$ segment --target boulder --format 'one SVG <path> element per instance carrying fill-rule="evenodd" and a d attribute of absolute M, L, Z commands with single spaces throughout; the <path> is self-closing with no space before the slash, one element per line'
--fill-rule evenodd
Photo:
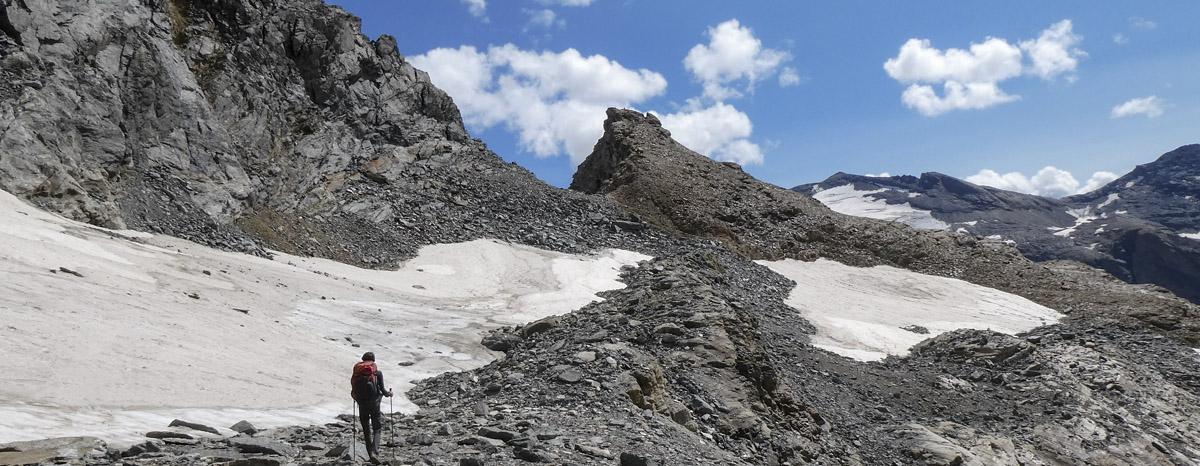
<path fill-rule="evenodd" d="M 193 435 L 181 432 L 173 431 L 150 431 L 145 434 L 146 437 L 154 439 L 166 439 L 170 438 L 179 439 L 195 439 Z"/>
<path fill-rule="evenodd" d="M 229 427 L 230 429 L 241 434 L 252 435 L 259 431 L 255 426 L 246 420 L 242 420 Z"/>
<path fill-rule="evenodd" d="M 186 421 L 178 419 L 174 419 L 169 425 L 169 427 L 182 427 L 191 429 L 216 435 L 220 435 L 220 432 L 215 428 L 205 425 Z"/>
<path fill-rule="evenodd" d="M 487 438 L 495 439 L 507 442 L 515 438 L 518 434 L 515 432 L 492 427 L 482 427 L 477 431 L 477 435 Z"/>

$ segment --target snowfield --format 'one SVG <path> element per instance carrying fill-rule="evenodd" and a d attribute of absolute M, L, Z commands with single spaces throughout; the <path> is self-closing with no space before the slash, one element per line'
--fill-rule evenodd
<path fill-rule="evenodd" d="M 839 186 L 815 192 L 812 197 L 835 211 L 843 214 L 884 220 L 903 223 L 918 229 L 940 230 L 949 229 L 950 225 L 933 217 L 930 211 L 913 208 L 909 203 L 888 204 L 886 201 L 869 197 L 872 194 L 884 192 L 884 189 L 864 191 L 854 189 L 853 183 Z"/>
<path fill-rule="evenodd" d="M 45 213 L 0 190 L 0 355 L 0 442 L 73 435 L 94 435 L 118 444 L 132 442 L 148 430 L 162 430 L 174 417 L 224 428 L 244 418 L 261 427 L 324 423 L 351 409 L 348 383 L 350 368 L 364 351 L 375 351 L 388 384 L 403 394 L 417 380 L 448 371 L 474 368 L 490 362 L 494 356 L 478 343 L 483 331 L 569 312 L 597 299 L 596 292 L 624 287 L 618 280 L 620 268 L 649 258 L 629 251 L 609 250 L 593 255 L 569 255 L 488 240 L 428 246 L 395 271 L 366 270 L 331 261 L 277 254 L 273 260 L 212 249 L 172 237 L 106 230 Z M 415 411 L 412 401 L 397 395 L 396 410 Z"/>
<path fill-rule="evenodd" d="M 1015 334 L 1057 321 L 1061 316 L 1058 312 L 1018 296 L 955 279 L 927 275 L 887 266 L 863 268 L 849 266 L 823 259 L 812 262 L 788 260 L 757 262 L 798 283 L 787 299 L 787 304 L 796 309 L 818 329 L 811 344 L 837 354 L 863 361 L 881 360 L 889 355 L 904 356 L 914 344 L 942 333 L 962 328 L 987 329 L 1009 334 Z M 925 334 L 903 329 L 909 326 L 921 326 L 929 331 Z"/>

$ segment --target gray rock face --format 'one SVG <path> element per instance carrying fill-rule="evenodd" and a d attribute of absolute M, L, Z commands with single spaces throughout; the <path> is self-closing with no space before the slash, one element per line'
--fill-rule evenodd
<path fill-rule="evenodd" d="M 4 13 L 16 35 L 4 50 L 4 74 L 38 76 L 3 96 L 4 137 L 0 141 L 5 157 L 0 166 L 0 187 L 78 219 L 114 226 L 142 226 L 138 202 L 189 204 L 219 224 L 228 224 L 276 188 L 286 187 L 303 195 L 289 197 L 277 208 L 288 209 L 321 202 L 323 178 L 353 168 L 354 159 L 375 155 L 371 160 L 405 159 L 407 147 L 430 135 L 461 142 L 467 138 L 451 101 L 399 56 L 390 37 L 368 42 L 359 34 L 357 19 L 317 1 L 292 2 L 285 7 L 269 2 L 224 2 L 205 6 L 177 0 L 162 0 L 142 4 L 123 1 L 77 2 L 3 2 Z M 186 193 L 158 193 L 158 199 L 133 199 L 128 190 L 137 184 L 179 181 Z M 280 180 L 303 174 L 302 179 L 281 186 Z"/>
<path fill-rule="evenodd" d="M 942 174 L 926 173 L 919 176 L 870 177 L 838 173 L 819 183 L 796 186 L 793 191 L 813 195 L 831 188 L 851 186 L 869 200 L 894 205 L 904 204 L 928 212 L 950 230 L 995 241 L 1010 241 L 1026 256 L 1036 261 L 1074 260 L 1102 269 L 1127 282 L 1159 285 L 1193 302 L 1200 302 L 1200 241 L 1180 234 L 1200 232 L 1200 144 L 1179 148 L 1093 192 L 1062 199 L 1054 199 L 979 186 Z"/>
<path fill-rule="evenodd" d="M 582 251 L 651 233 L 624 230 L 614 225 L 631 220 L 609 202 L 565 193 L 542 183 L 522 168 L 507 164 L 467 135 L 455 104 L 398 53 L 394 37 L 369 40 L 361 34 L 358 19 L 319 0 L 194 2 L 182 0 L 55 2 L 2 1 L 0 11 L 7 22 L 0 46 L 0 187 L 47 209 L 99 225 L 160 232 L 223 248 L 265 254 L 264 246 L 291 253 L 320 256 L 369 267 L 388 266 L 411 255 L 422 245 L 490 237 L 561 250 Z"/>

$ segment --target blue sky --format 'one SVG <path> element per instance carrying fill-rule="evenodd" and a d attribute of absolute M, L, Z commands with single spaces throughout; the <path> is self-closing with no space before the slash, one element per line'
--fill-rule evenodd
<path fill-rule="evenodd" d="M 599 131 L 603 106 L 623 105 L 658 113 L 681 140 L 717 158 L 739 160 L 756 177 L 785 187 L 820 180 L 836 172 L 908 174 L 936 171 L 1010 189 L 1060 196 L 1083 189 L 1095 172 L 1123 173 L 1179 145 L 1200 142 L 1200 27 L 1200 2 L 760 2 L 636 0 L 332 0 L 362 18 L 366 35 L 394 34 L 403 52 L 455 98 L 473 133 L 504 158 L 527 167 L 552 184 L 564 186 Z"/>

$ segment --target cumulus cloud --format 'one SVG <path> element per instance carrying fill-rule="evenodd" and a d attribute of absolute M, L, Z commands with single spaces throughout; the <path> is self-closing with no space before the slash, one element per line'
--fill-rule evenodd
<path fill-rule="evenodd" d="M 690 50 L 684 60 L 685 67 L 698 80 L 703 84 L 704 96 L 718 102 L 732 98 L 740 97 L 744 91 L 752 90 L 756 82 L 773 74 L 779 66 L 791 58 L 787 52 L 763 47 L 761 40 L 754 36 L 750 28 L 743 26 L 735 18 L 708 29 L 709 42 L 705 44 L 697 44 Z M 745 82 L 744 87 L 740 90 L 730 85 L 737 82 Z"/>
<path fill-rule="evenodd" d="M 1164 113 L 1162 100 L 1155 95 L 1145 97 L 1135 98 L 1127 101 L 1113 107 L 1110 113 L 1110 118 L 1121 118 L 1138 115 L 1144 115 L 1149 118 L 1154 118 L 1160 116 Z"/>
<path fill-rule="evenodd" d="M 971 109 L 981 109 L 1019 99 L 1019 96 L 1010 95 L 1001 90 L 996 83 L 969 83 L 963 84 L 956 81 L 947 81 L 943 86 L 943 95 L 938 95 L 932 86 L 915 84 L 910 85 L 902 95 L 902 102 L 926 116 L 934 116 L 954 110 Z"/>
<path fill-rule="evenodd" d="M 1061 74 L 1074 71 L 1078 64 L 1078 59 L 1086 56 L 1086 53 L 1077 47 L 1082 38 L 1072 32 L 1073 25 L 1070 19 L 1064 19 L 1043 31 L 1037 39 L 1021 41 L 1020 47 L 1029 54 L 1032 64 L 1029 72 L 1044 79 L 1052 79 Z"/>
<path fill-rule="evenodd" d="M 949 81 L 964 83 L 995 82 L 1020 75 L 1022 69 L 1020 49 L 1001 39 L 989 38 L 983 42 L 971 44 L 968 50 L 951 48 L 944 51 L 934 48 L 928 39 L 910 39 L 903 44 L 897 57 L 886 60 L 884 68 L 893 79 L 904 82 L 916 82 L 937 83 Z"/>
<path fill-rule="evenodd" d="M 461 0 L 467 7 L 470 14 L 478 18 L 484 18 L 486 14 L 487 0 Z"/>
<path fill-rule="evenodd" d="M 434 83 L 452 96 L 462 112 L 465 122 L 476 130 L 502 125 L 516 134 L 521 148 L 542 158 L 567 153 L 576 164 L 586 157 L 601 134 L 605 108 L 610 106 L 629 107 L 663 93 L 668 83 L 659 73 L 644 69 L 632 70 L 601 55 L 585 56 L 573 49 L 557 52 L 538 52 L 523 50 L 510 44 L 481 51 L 468 45 L 457 48 L 439 48 L 410 58 L 413 64 L 429 73 Z"/>
<path fill-rule="evenodd" d="M 749 116 L 728 104 L 719 102 L 706 107 L 701 107 L 694 104 L 678 112 L 664 115 L 657 115 L 665 128 L 671 131 L 673 138 L 685 146 L 697 152 L 718 160 L 730 161 L 745 165 L 762 164 L 763 154 L 760 147 L 747 139 L 751 134 L 753 127 Z"/>
<path fill-rule="evenodd" d="M 1100 188 L 1109 183 L 1119 178 L 1120 177 L 1116 173 L 1105 171 L 1096 171 L 1089 179 L 1082 188 L 1078 189 L 1078 193 L 1085 193 L 1093 191 Z"/>
<path fill-rule="evenodd" d="M 987 169 L 980 170 L 977 174 L 966 177 L 966 181 L 976 184 L 1012 191 L 1057 198 L 1092 191 L 1118 178 L 1115 173 L 1104 171 L 1096 171 L 1083 185 L 1068 171 L 1059 169 L 1053 166 L 1047 166 L 1039 170 L 1034 176 L 1029 177 L 1019 172 L 1012 172 L 1001 174 L 993 170 Z"/>
<path fill-rule="evenodd" d="M 552 27 L 565 27 L 566 23 L 563 19 L 559 18 L 557 14 L 552 10 L 548 9 L 542 9 L 538 10 L 526 10 L 526 13 L 529 17 L 526 30 L 533 27 L 545 28 L 548 29 Z"/>
<path fill-rule="evenodd" d="M 1118 45 L 1125 45 L 1129 43 L 1130 39 L 1123 33 L 1117 33 L 1113 35 L 1113 42 Z"/>
<path fill-rule="evenodd" d="M 971 43 L 967 49 L 949 48 L 944 50 L 933 47 L 931 40 L 913 38 L 906 41 L 901 47 L 896 57 L 888 59 L 883 66 L 888 75 L 899 82 L 908 85 L 900 98 L 904 104 L 926 116 L 936 116 L 953 110 L 980 109 L 1018 100 L 1019 96 L 1009 94 L 999 87 L 1000 82 L 1028 73 L 1047 79 L 1076 70 L 1078 60 L 1086 54 L 1076 46 L 1081 39 L 1072 32 L 1071 20 L 1063 20 L 1042 31 L 1037 39 L 1022 41 L 1015 45 L 1003 39 L 990 37 L 979 43 Z M 1026 66 L 1024 59 L 1026 52 L 1031 62 Z"/>

